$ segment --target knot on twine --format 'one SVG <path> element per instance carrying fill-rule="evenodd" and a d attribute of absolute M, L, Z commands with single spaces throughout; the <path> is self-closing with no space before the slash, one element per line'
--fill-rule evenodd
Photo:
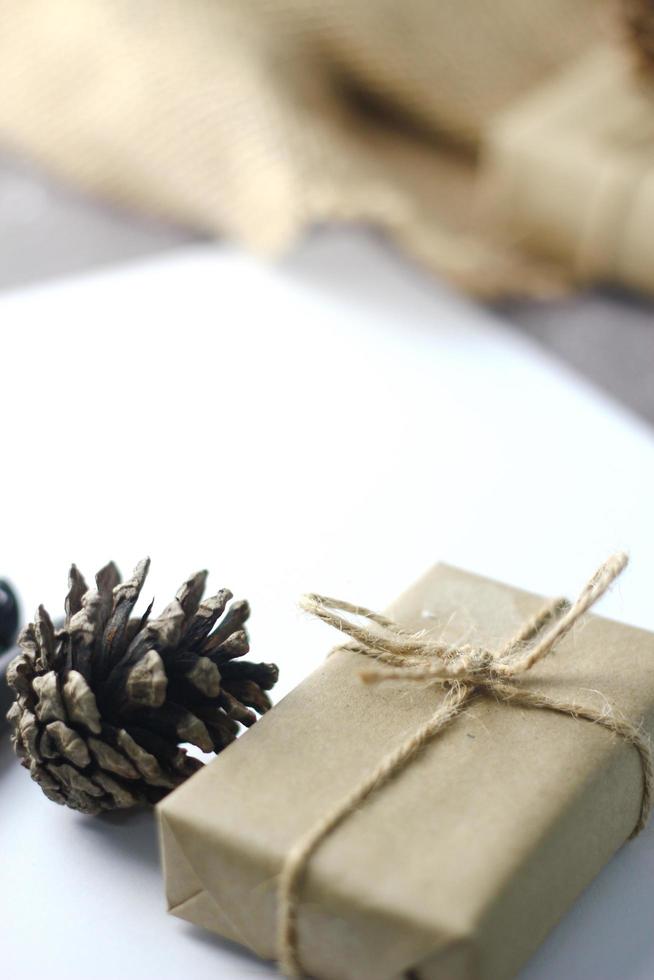
<path fill-rule="evenodd" d="M 289 977 L 303 976 L 298 947 L 298 914 L 302 881 L 309 861 L 321 843 L 372 794 L 399 772 L 421 748 L 460 715 L 478 694 L 490 695 L 499 701 L 532 708 L 542 708 L 600 725 L 625 740 L 638 751 L 642 767 L 643 789 L 639 817 L 631 836 L 635 836 L 645 827 L 651 810 L 654 787 L 654 764 L 649 742 L 636 725 L 614 714 L 611 709 L 584 706 L 524 688 L 514 681 L 553 651 L 567 633 L 600 598 L 628 564 L 627 554 L 616 553 L 596 571 L 573 604 L 561 598 L 549 602 L 498 652 L 479 646 L 445 644 L 426 632 L 412 632 L 388 618 L 365 607 L 311 593 L 301 599 L 302 608 L 351 638 L 351 642 L 340 648 L 359 653 L 380 665 L 363 670 L 360 678 L 369 684 L 390 680 L 435 682 L 447 690 L 435 713 L 409 738 L 385 757 L 373 772 L 331 811 L 324 815 L 292 848 L 287 855 L 279 878 L 278 951 L 280 969 Z M 364 620 L 365 624 L 353 622 L 348 615 Z"/>

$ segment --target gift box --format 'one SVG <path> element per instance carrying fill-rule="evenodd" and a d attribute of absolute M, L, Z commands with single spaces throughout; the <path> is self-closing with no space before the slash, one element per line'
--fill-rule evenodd
<path fill-rule="evenodd" d="M 522 245 L 555 259 L 581 281 L 606 281 L 652 292 L 654 288 L 654 165 L 651 152 L 654 133 L 654 86 L 634 70 L 633 58 L 627 51 L 611 45 L 597 45 L 591 53 L 532 89 L 496 117 L 487 132 L 484 151 L 484 179 L 498 219 Z"/>
<path fill-rule="evenodd" d="M 478 697 L 333 829 L 306 862 L 297 901 L 297 954 L 304 973 L 317 978 L 387 980 L 404 976 L 424 980 L 498 980 L 512 976 L 589 882 L 631 834 L 641 818 L 645 780 L 642 757 L 630 741 L 583 716 L 508 702 L 491 692 Z M 253 728 L 158 806 L 169 911 L 272 960 L 279 955 L 279 879 L 296 844 L 432 716 L 454 687 L 402 679 L 369 686 L 360 677 L 371 661 L 350 647 L 340 648 Z M 534 665 L 517 683 L 559 703 L 578 704 L 634 724 L 649 736 L 654 728 L 654 636 L 648 632 L 591 615 L 567 634 L 552 654 Z M 446 565 L 438 565 L 393 605 L 388 615 L 411 630 L 426 630 L 446 642 L 499 650 L 543 606 L 542 598 Z"/>

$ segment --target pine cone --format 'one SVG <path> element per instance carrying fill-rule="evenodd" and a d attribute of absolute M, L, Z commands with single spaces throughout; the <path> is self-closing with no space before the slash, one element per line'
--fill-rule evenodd
<path fill-rule="evenodd" d="M 56 631 L 44 607 L 39 607 L 34 622 L 24 629 L 18 641 L 22 652 L 9 665 L 7 678 L 17 697 L 8 714 L 14 730 L 12 740 L 23 765 L 50 799 L 86 813 L 155 802 L 203 765 L 179 745 L 189 742 L 207 752 L 221 750 L 235 738 L 240 724 L 249 726 L 271 706 L 266 692 L 278 678 L 277 666 L 237 660 L 250 649 L 243 625 L 250 613 L 246 601 L 235 601 L 222 616 L 232 596 L 228 589 L 202 601 L 207 572 L 200 572 L 186 581 L 160 616 L 150 619 L 152 604 L 141 618 L 130 618 L 148 572 L 149 559 L 139 563 L 132 578 L 124 584 L 113 562 L 98 571 L 95 590 L 90 590 L 75 565 L 71 568 L 64 626 Z"/>

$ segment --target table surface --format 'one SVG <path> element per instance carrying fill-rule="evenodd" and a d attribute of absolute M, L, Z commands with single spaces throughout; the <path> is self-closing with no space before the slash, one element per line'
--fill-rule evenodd
<path fill-rule="evenodd" d="M 381 607 L 439 558 L 547 594 L 574 593 L 594 566 L 615 548 L 631 549 L 632 566 L 603 604 L 604 613 L 653 629 L 654 443 L 650 428 L 500 321 L 408 268 L 361 234 L 317 236 L 287 262 L 271 269 L 225 246 L 197 246 L 74 280 L 9 292 L 0 301 L 0 321 L 5 327 L 0 403 L 5 421 L 3 447 L 14 476 L 3 483 L 3 570 L 11 571 L 29 611 L 41 600 L 54 615 L 61 610 L 69 561 L 90 572 L 112 556 L 126 572 L 146 552 L 154 561 L 147 592 L 161 607 L 190 570 L 209 566 L 214 587 L 226 585 L 253 602 L 253 656 L 281 664 L 280 696 L 322 660 L 334 638 L 297 612 L 297 595 L 311 589 Z M 5 842 L 0 916 L 4 975 L 73 980 L 246 978 L 274 974 L 272 967 L 166 914 L 152 814 L 87 818 L 48 802 L 13 759 L 5 741 L 0 747 L 0 838 Z M 522 971 L 520 980 L 644 980 L 654 975 L 654 828 L 617 854 Z"/>
<path fill-rule="evenodd" d="M 103 204 L 51 178 L 34 165 L 0 148 L 0 290 L 169 250 L 197 238 L 192 232 Z M 502 311 L 503 318 L 647 419 L 654 424 L 654 385 L 650 382 L 654 358 L 654 301 L 606 291 L 593 291 L 545 303 L 530 302 L 505 304 Z"/>

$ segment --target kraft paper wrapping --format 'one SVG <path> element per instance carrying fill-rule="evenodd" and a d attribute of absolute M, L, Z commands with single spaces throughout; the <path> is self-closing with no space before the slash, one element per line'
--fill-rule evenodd
<path fill-rule="evenodd" d="M 654 85 L 634 75 L 632 59 L 615 47 L 601 47 L 525 95 L 497 117 L 487 133 L 483 169 L 492 191 L 496 214 L 513 236 L 522 236 L 527 248 L 558 258 L 579 281 L 608 281 L 654 292 Z"/>
<path fill-rule="evenodd" d="M 529 710 L 481 699 L 331 835 L 312 858 L 304 883 L 299 922 L 299 950 L 307 974 L 328 980 L 389 980 L 407 975 L 420 980 L 502 980 L 512 976 L 583 889 L 631 833 L 638 816 L 643 783 L 637 752 L 596 725 L 543 710 Z M 359 681 L 362 656 L 341 649 L 232 746 L 158 805 L 169 911 L 273 959 L 276 953 L 276 879 L 290 846 L 432 713 L 440 695 L 437 688 L 394 683 L 370 688 Z M 557 652 L 528 673 L 528 686 L 582 702 L 605 696 L 627 717 L 654 730 L 654 635 L 592 615 L 559 645 Z M 434 624 L 444 639 L 500 645 L 543 603 L 534 595 L 439 564 L 391 607 L 390 616 L 416 629 Z"/>

